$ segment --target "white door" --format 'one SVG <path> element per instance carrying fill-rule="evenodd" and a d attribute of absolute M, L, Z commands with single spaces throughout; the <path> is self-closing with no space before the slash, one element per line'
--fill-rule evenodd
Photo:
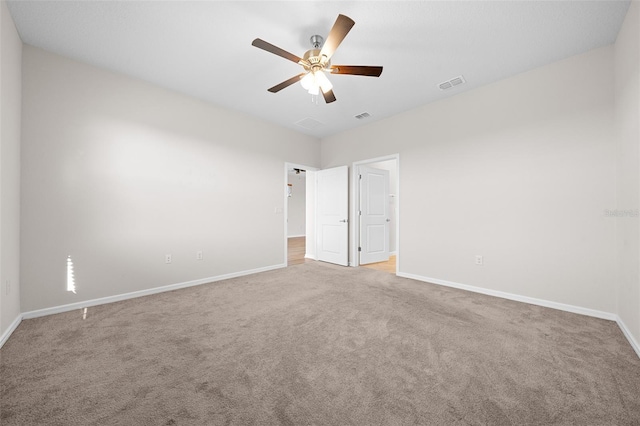
<path fill-rule="evenodd" d="M 344 166 L 335 168 L 317 171 L 317 260 L 348 266 L 348 166 Z"/>
<path fill-rule="evenodd" d="M 389 224 L 390 220 L 389 203 L 389 171 L 363 166 L 359 166 L 360 188 L 360 257 L 359 264 L 366 264 L 385 261 L 389 260 Z"/>

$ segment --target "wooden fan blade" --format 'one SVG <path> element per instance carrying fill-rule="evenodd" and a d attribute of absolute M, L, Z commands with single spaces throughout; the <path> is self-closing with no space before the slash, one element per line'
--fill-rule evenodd
<path fill-rule="evenodd" d="M 275 54 L 296 63 L 302 62 L 301 58 L 282 49 L 263 40 L 256 38 L 252 43 L 252 45 L 259 48 L 271 53 Z"/>
<path fill-rule="evenodd" d="M 361 66 L 339 65 L 332 65 L 329 70 L 332 74 L 344 74 L 365 76 L 378 77 L 380 76 L 383 70 L 383 66 Z"/>
<path fill-rule="evenodd" d="M 269 92 L 276 93 L 285 88 L 299 81 L 306 73 L 302 73 L 300 74 L 295 76 L 279 84 L 268 89 Z"/>
<path fill-rule="evenodd" d="M 332 90 L 330 90 L 326 92 L 324 91 L 322 91 L 323 95 L 324 98 L 326 103 L 330 103 L 336 101 L 336 98 Z"/>
<path fill-rule="evenodd" d="M 325 56 L 330 59 L 338 47 L 351 29 L 355 23 L 351 18 L 340 14 L 329 33 L 320 53 L 320 56 Z"/>

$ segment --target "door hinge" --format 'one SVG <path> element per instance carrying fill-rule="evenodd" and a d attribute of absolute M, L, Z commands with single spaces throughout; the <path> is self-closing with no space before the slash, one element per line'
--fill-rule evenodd
<path fill-rule="evenodd" d="M 361 247 L 358 247 L 358 251 L 361 252 Z"/>
<path fill-rule="evenodd" d="M 360 181 L 362 179 L 362 175 L 360 173 L 359 177 Z"/>
<path fill-rule="evenodd" d="M 361 217 L 362 214 L 362 212 L 360 209 L 358 213 Z"/>

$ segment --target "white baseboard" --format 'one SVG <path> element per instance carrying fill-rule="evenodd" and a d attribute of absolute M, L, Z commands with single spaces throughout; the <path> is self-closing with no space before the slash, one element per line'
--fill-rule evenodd
<path fill-rule="evenodd" d="M 399 272 L 398 276 L 459 289 L 507 299 L 556 309 L 569 312 L 615 321 L 617 316 L 611 313 L 566 304 L 509 293 L 463 284 L 411 274 Z"/>
<path fill-rule="evenodd" d="M 463 284 L 406 273 L 398 272 L 397 276 L 434 284 L 455 288 L 496 297 L 560 310 L 578 314 L 609 320 L 615 321 L 640 359 L 640 345 L 635 340 L 623 321 L 615 314 L 597 310 L 540 299 L 499 291 Z"/>
<path fill-rule="evenodd" d="M 286 263 L 232 273 L 144 290 L 106 297 L 54 307 L 26 312 L 18 316 L 0 337 L 0 349 L 4 345 L 23 319 L 35 318 L 89 307 L 175 290 L 258 273 L 286 267 Z M 619 316 L 611 313 L 524 296 L 463 284 L 406 273 L 398 272 L 397 276 L 454 288 L 506 299 L 565 311 L 603 319 L 615 321 L 640 359 L 640 346 Z M 306 256 L 304 257 L 316 260 L 316 257 Z"/>
<path fill-rule="evenodd" d="M 616 322 L 626 338 L 627 339 L 638 356 L 640 359 L 640 344 L 636 341 L 631 333 L 628 329 L 626 325 L 619 316 L 616 316 Z"/>
<path fill-rule="evenodd" d="M 214 282 L 268 271 L 283 268 L 287 266 L 286 264 L 279 264 L 270 266 L 216 276 L 159 287 L 95 299 L 63 305 L 26 312 L 22 314 L 22 319 L 28 319 L 61 313 L 83 308 L 111 303 L 135 298 L 190 287 Z"/>
<path fill-rule="evenodd" d="M 313 260 L 317 260 L 317 256 L 313 255 L 306 254 L 305 253 L 304 258 Z"/>
<path fill-rule="evenodd" d="M 3 346 L 21 322 L 23 318 L 22 314 L 19 314 L 7 329 L 0 337 L 0 348 L 4 347 Z"/>
<path fill-rule="evenodd" d="M 58 306 L 25 312 L 19 315 L 5 332 L 0 337 L 0 349 L 4 345 L 23 319 L 29 319 L 71 311 L 77 309 L 111 303 L 135 298 L 200 285 L 247 275 L 283 268 L 287 266 L 286 264 L 279 264 L 265 267 L 248 270 L 180 283 L 138 291 L 95 299 Z"/>
<path fill-rule="evenodd" d="M 306 237 L 306 234 L 300 234 L 298 235 L 288 235 L 287 239 L 288 238 L 293 238 Z"/>

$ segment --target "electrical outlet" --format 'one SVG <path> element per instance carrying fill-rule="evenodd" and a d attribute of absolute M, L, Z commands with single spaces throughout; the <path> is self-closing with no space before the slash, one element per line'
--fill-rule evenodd
<path fill-rule="evenodd" d="M 478 265 L 483 265 L 483 256 L 479 255 L 476 255 L 475 258 L 475 264 Z"/>
<path fill-rule="evenodd" d="M 165 262 L 166 264 L 170 264 L 172 261 L 172 255 L 170 254 L 166 254 L 165 257 Z"/>
<path fill-rule="evenodd" d="M 203 260 L 203 252 L 201 251 L 197 251 L 196 256 L 196 260 Z"/>

